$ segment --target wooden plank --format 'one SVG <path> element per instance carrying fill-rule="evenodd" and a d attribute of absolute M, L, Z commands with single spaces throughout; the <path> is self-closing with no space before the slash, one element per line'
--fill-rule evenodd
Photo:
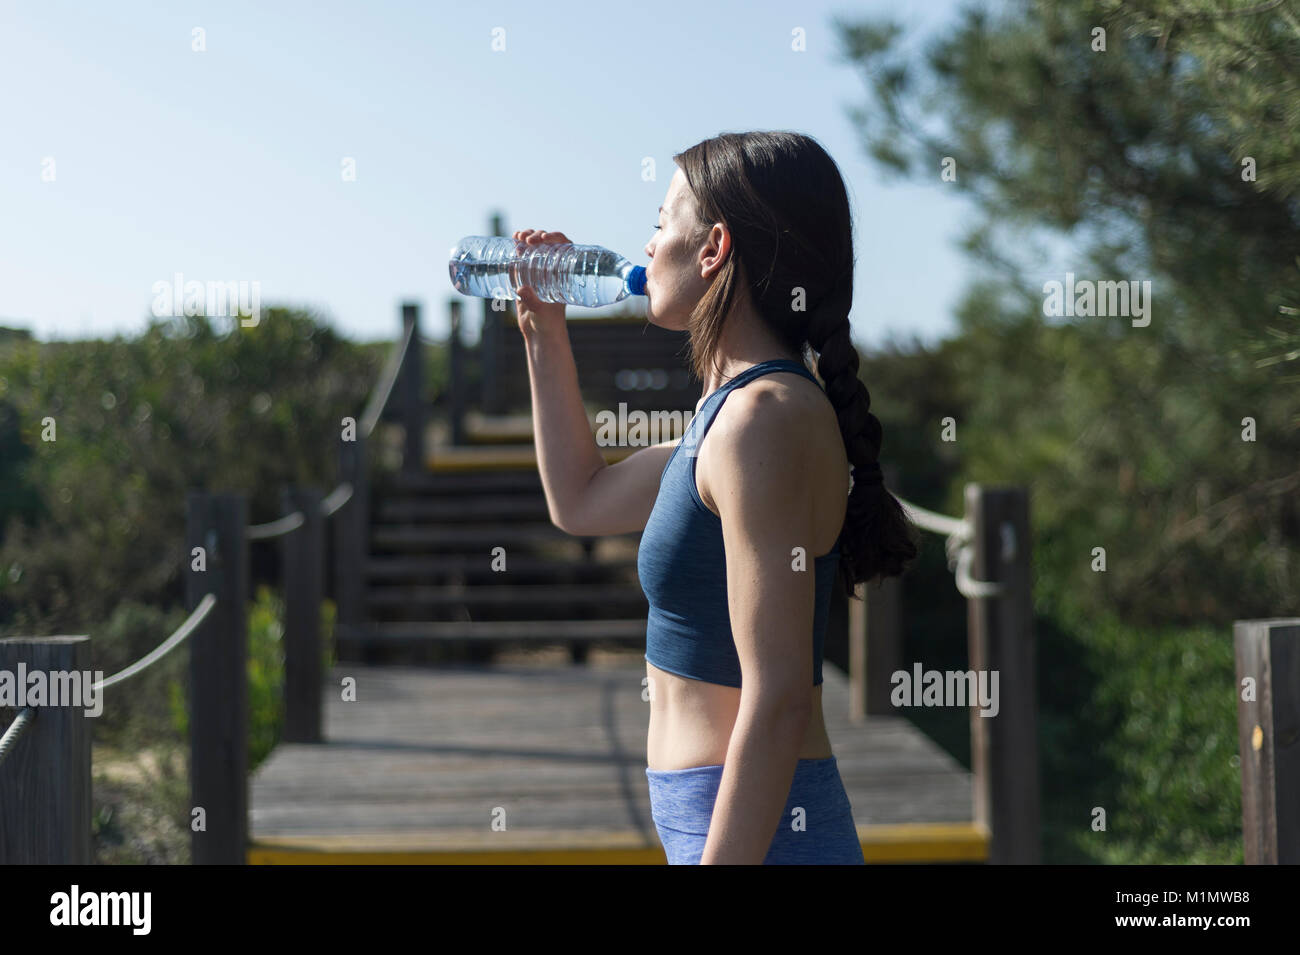
<path fill-rule="evenodd" d="M 490 554 L 438 554 L 413 556 L 373 557 L 365 563 L 365 573 L 368 580 L 418 579 L 424 580 L 443 575 L 464 575 L 467 581 L 492 581 L 500 579 L 500 572 L 492 569 Z M 508 568 L 512 579 L 520 579 L 528 575 L 552 577 L 573 575 L 575 581 L 586 579 L 602 580 L 636 571 L 636 558 L 606 559 L 590 562 L 581 557 L 570 562 L 521 554 L 509 557 Z"/>
<path fill-rule="evenodd" d="M 465 526 L 390 524 L 374 523 L 372 527 L 371 541 L 374 548 L 389 549 L 421 549 L 427 547 L 455 547 L 488 549 L 498 546 L 508 548 L 531 544 L 580 540 L 550 523 L 519 523 L 480 524 Z"/>
<path fill-rule="evenodd" d="M 609 407 L 599 409 L 617 416 L 608 424 L 589 410 L 588 418 L 593 436 L 608 432 L 611 423 L 615 428 L 619 445 L 626 444 L 634 423 L 628 420 L 634 411 L 668 413 L 665 417 L 659 419 L 659 441 L 680 437 L 693 414 L 701 395 L 694 392 L 688 397 L 677 398 L 652 391 L 629 391 L 618 396 L 618 400 Z M 465 440 L 478 444 L 490 444 L 495 441 L 505 444 L 530 443 L 534 440 L 532 414 L 519 414 L 496 416 L 469 414 L 465 423 Z M 627 415 L 619 415 L 619 403 L 626 404 Z"/>
<path fill-rule="evenodd" d="M 368 601 L 371 607 L 395 607 L 425 610 L 431 609 L 443 611 L 460 607 L 530 611 L 570 606 L 597 607 L 626 614 L 639 608 L 646 613 L 646 599 L 639 585 L 563 585 L 548 583 L 535 585 L 513 585 L 487 584 L 475 586 L 423 586 L 413 585 L 370 588 Z"/>
<path fill-rule="evenodd" d="M 426 458 L 428 469 L 436 473 L 504 469 L 537 470 L 536 450 L 531 446 L 500 446 L 439 447 Z M 641 449 L 629 447 L 608 447 L 598 449 L 606 464 L 614 464 Z"/>
<path fill-rule="evenodd" d="M 531 471 L 510 470 L 498 471 L 489 470 L 457 472 L 426 471 L 411 475 L 400 472 L 385 476 L 383 488 L 386 492 L 398 491 L 407 494 L 427 494 L 441 496 L 452 494 L 477 494 L 493 491 L 511 493 L 518 490 L 542 493 L 543 489 L 539 473 L 535 469 Z"/>
<path fill-rule="evenodd" d="M 471 496 L 450 496 L 433 499 L 414 497 L 384 499 L 378 503 L 377 520 L 382 523 L 447 522 L 489 521 L 498 522 L 508 519 L 535 521 L 549 520 L 549 511 L 545 497 L 540 493 L 534 496 L 516 494 L 508 496 L 482 494 Z"/>
<path fill-rule="evenodd" d="M 337 628 L 337 638 L 341 640 L 376 641 L 450 640 L 491 641 L 549 641 L 645 638 L 646 619 L 642 617 L 634 619 L 580 620 L 394 622 L 386 622 Z"/>
<path fill-rule="evenodd" d="M 644 773 L 648 704 L 641 698 L 645 664 L 639 648 L 594 659 L 590 666 L 466 665 L 421 669 L 340 666 L 331 674 L 334 687 L 347 675 L 356 679 L 356 702 L 327 699 L 326 745 L 278 747 L 254 778 L 252 862 L 290 862 L 289 854 L 313 850 L 316 861 L 535 862 L 543 858 L 595 861 L 660 861 Z M 970 819 L 971 776 L 901 716 L 872 717 L 859 727 L 848 724 L 848 681 L 829 661 L 824 665 L 823 710 L 866 854 L 873 861 L 969 861 L 987 856 L 987 835 Z M 497 806 L 505 811 L 506 831 L 494 831 L 490 824 Z"/>

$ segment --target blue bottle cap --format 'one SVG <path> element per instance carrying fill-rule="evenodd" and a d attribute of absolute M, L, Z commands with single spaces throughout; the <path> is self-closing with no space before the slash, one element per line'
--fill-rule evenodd
<path fill-rule="evenodd" d="M 645 267 L 636 266 L 630 272 L 626 280 L 626 284 L 630 294 L 637 295 L 645 295 L 646 271 Z"/>

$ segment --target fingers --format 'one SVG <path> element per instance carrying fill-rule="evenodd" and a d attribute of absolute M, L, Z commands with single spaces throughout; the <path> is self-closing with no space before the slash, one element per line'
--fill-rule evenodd
<path fill-rule="evenodd" d="M 522 286 L 515 291 L 516 300 L 523 305 L 526 310 L 531 311 L 535 311 L 544 304 L 538 299 L 534 289 L 530 286 Z"/>
<path fill-rule="evenodd" d="M 571 241 L 561 232 L 548 232 L 544 230 L 525 229 L 514 232 L 512 237 L 518 242 L 523 242 L 529 245 L 567 243 Z"/>

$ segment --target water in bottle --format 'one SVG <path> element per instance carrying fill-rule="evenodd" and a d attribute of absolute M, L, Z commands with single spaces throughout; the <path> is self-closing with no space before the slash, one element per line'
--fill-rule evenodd
<path fill-rule="evenodd" d="M 645 267 L 636 266 L 618 254 L 599 246 L 568 243 L 528 246 L 509 237 L 472 236 L 463 239 L 451 250 L 449 268 L 452 284 L 461 294 L 486 298 L 500 297 L 512 299 L 519 287 L 532 286 L 542 302 L 594 307 L 616 303 L 629 295 L 645 295 Z"/>

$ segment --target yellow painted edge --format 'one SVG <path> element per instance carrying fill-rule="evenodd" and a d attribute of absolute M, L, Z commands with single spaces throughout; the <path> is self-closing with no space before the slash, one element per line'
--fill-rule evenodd
<path fill-rule="evenodd" d="M 427 468 L 434 472 L 468 472 L 507 469 L 537 469 L 536 451 L 532 446 L 515 449 L 458 447 L 435 448 L 426 461 Z M 607 464 L 616 463 L 641 449 L 629 447 L 601 449 L 601 453 Z"/>
<path fill-rule="evenodd" d="M 986 827 L 976 822 L 955 823 L 914 823 L 890 825 L 859 826 L 858 831 L 866 862 L 986 862 L 989 855 L 990 832 Z"/>
<path fill-rule="evenodd" d="M 466 423 L 463 442 L 458 445 L 445 445 L 444 447 L 453 450 L 457 448 L 478 448 L 494 445 L 505 445 L 509 446 L 533 444 L 535 436 L 531 421 L 526 425 L 515 426 L 511 425 L 491 426 Z M 631 447 L 628 428 L 619 430 L 616 447 Z M 680 438 L 681 434 L 664 435 L 663 439 Z M 593 438 L 599 430 L 593 421 Z M 694 412 L 681 412 L 685 414 Z"/>
<path fill-rule="evenodd" d="M 361 851 L 355 852 L 333 851 L 317 852 L 255 846 L 248 849 L 248 864 L 273 865 L 593 865 L 640 865 L 667 864 L 665 855 L 661 848 L 646 849 L 536 850 L 453 851 L 433 852 L 409 851 L 373 852 Z"/>
<path fill-rule="evenodd" d="M 666 858 L 660 847 L 636 848 L 604 847 L 483 850 L 479 849 L 431 851 L 411 850 L 374 851 L 337 849 L 317 851 L 305 846 L 306 838 L 281 842 L 265 839 L 249 847 L 248 864 L 272 865 L 283 864 L 360 865 L 390 864 L 407 865 L 471 864 L 476 865 L 559 865 L 569 864 L 628 865 L 666 864 Z M 977 823 L 920 823 L 857 827 L 866 863 L 985 862 L 989 856 L 989 830 Z"/>

